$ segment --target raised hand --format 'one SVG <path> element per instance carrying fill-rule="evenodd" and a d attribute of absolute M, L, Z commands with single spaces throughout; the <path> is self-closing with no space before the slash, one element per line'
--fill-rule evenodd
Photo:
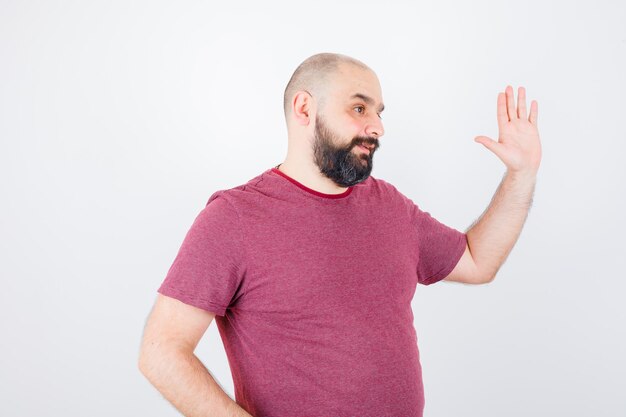
<path fill-rule="evenodd" d="M 534 176 L 539 168 L 541 157 L 541 145 L 537 126 L 538 104 L 536 100 L 532 100 L 530 107 L 530 114 L 527 116 L 525 88 L 520 86 L 518 90 L 517 110 L 515 105 L 512 85 L 508 85 L 504 93 L 500 92 L 497 98 L 497 119 L 499 131 L 498 142 L 486 136 L 478 136 L 473 140 L 482 144 L 498 156 L 506 166 L 509 172 Z"/>

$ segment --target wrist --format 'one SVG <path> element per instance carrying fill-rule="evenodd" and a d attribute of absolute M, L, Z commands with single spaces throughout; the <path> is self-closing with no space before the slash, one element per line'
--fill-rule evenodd
<path fill-rule="evenodd" d="M 537 174 L 537 170 L 510 170 L 510 169 L 506 171 L 505 177 L 518 182 L 518 181 L 532 183 L 536 182 Z"/>

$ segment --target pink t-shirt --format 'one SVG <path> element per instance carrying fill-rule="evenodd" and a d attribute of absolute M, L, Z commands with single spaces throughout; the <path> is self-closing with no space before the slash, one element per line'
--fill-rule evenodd
<path fill-rule="evenodd" d="M 466 235 L 435 220 L 389 183 L 371 176 L 340 194 L 324 194 L 308 188 L 275 168 L 271 168 L 241 186 L 215 192 L 193 222 L 158 292 L 193 306 L 213 312 L 231 369 L 237 403 L 255 417 L 422 417 L 424 405 L 422 375 L 411 303 L 418 283 L 429 285 L 446 277 L 458 262 L 466 246 Z"/>

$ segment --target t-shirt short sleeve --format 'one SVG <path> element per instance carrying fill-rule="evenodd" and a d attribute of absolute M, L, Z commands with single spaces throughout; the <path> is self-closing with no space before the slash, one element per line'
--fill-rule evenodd
<path fill-rule="evenodd" d="M 228 307 L 241 295 L 243 279 L 243 256 L 244 252 L 242 230 L 237 213 L 232 205 L 224 197 L 210 198 L 208 203 L 199 213 L 188 231 L 176 256 L 164 280 L 158 290 L 161 294 L 175 298 L 187 304 L 224 316 Z"/>
<path fill-rule="evenodd" d="M 466 234 L 459 231 L 440 222 L 434 218 L 427 212 L 423 211 L 415 204 L 412 212 L 413 219 L 416 229 L 417 234 L 419 255 L 417 271 L 418 277 L 418 282 L 424 285 L 429 285 L 441 280 L 447 276 L 455 267 L 463 254 L 467 245 Z"/>

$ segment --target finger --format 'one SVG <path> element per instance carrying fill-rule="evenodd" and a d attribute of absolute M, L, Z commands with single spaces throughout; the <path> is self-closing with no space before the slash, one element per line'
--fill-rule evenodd
<path fill-rule="evenodd" d="M 531 101 L 530 112 L 529 121 L 533 124 L 537 125 L 538 113 L 538 103 L 536 100 L 532 100 L 534 101 Z"/>
<path fill-rule="evenodd" d="M 498 155 L 498 147 L 502 145 L 501 144 L 488 137 L 484 136 L 478 136 L 474 138 L 474 141 L 483 145 L 488 149 L 497 155 Z"/>
<path fill-rule="evenodd" d="M 517 111 L 517 117 L 524 120 L 527 119 L 526 99 L 526 95 L 525 88 L 523 87 L 519 87 L 518 92 Z"/>
<path fill-rule="evenodd" d="M 508 85 L 505 90 L 506 94 L 507 110 L 509 120 L 512 120 L 518 117 L 516 112 L 513 93 L 513 89 L 512 87 Z"/>
<path fill-rule="evenodd" d="M 505 125 L 509 121 L 506 108 L 506 100 L 505 93 L 499 93 L 497 100 L 497 120 L 499 129 L 502 130 Z"/>

